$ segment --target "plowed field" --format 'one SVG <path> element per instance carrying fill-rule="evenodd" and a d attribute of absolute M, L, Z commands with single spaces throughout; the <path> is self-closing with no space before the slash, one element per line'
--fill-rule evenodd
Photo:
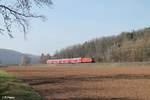
<path fill-rule="evenodd" d="M 38 92 L 39 92 L 42 97 L 47 100 L 150 100 L 150 67 L 149 65 L 143 66 L 138 65 L 126 66 L 116 67 L 108 65 L 109 66 L 105 66 L 97 64 L 77 64 L 70 65 L 72 64 L 66 65 L 68 64 L 64 65 L 41 65 L 35 66 L 19 67 L 15 67 L 3 68 L 3 70 L 7 71 L 16 75 L 18 79 L 20 79 L 29 84 Z"/>

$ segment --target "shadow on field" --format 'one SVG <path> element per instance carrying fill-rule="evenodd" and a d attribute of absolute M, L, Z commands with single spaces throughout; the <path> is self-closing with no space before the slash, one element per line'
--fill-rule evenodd
<path fill-rule="evenodd" d="M 108 80 L 122 79 L 126 79 L 130 80 L 135 79 L 150 79 L 150 75 L 142 75 L 126 74 L 116 74 L 118 75 L 104 76 L 88 76 L 90 75 L 82 76 L 77 76 L 79 75 L 74 76 L 70 76 L 56 77 L 39 77 L 25 78 L 21 79 L 31 85 L 36 85 L 47 84 L 51 84 L 64 83 L 68 81 L 92 81 L 90 82 L 95 81 L 101 81 L 109 79 Z"/>
<path fill-rule="evenodd" d="M 39 90 L 39 93 L 43 96 L 45 97 L 50 96 L 53 98 L 49 100 L 136 100 L 138 99 L 130 98 L 121 98 L 103 97 L 98 97 L 98 96 L 90 98 L 79 97 L 63 99 L 57 99 L 55 98 L 63 96 L 66 93 L 75 93 L 80 91 L 82 94 L 81 90 L 86 91 L 84 92 L 89 91 L 87 92 L 91 91 L 91 92 L 96 90 L 98 89 L 93 87 L 91 88 L 87 87 L 83 87 L 77 86 L 77 87 L 73 85 L 68 85 L 73 83 L 74 84 L 82 82 L 91 82 L 106 81 L 122 79 L 134 80 L 135 79 L 150 79 L 150 75 L 146 75 L 128 74 L 117 74 L 115 75 L 100 76 L 98 75 L 93 76 L 89 75 L 77 75 L 67 76 L 53 77 L 49 76 L 45 77 L 37 77 L 23 78 L 22 80 L 27 83 L 33 86 L 45 85 L 57 86 L 55 87 L 53 88 L 47 87 L 43 89 Z M 98 91 L 104 90 L 103 86 L 102 88 L 99 88 Z M 56 85 L 61 85 L 61 87 L 56 87 L 58 86 Z M 65 85 L 67 86 L 64 86 Z"/>

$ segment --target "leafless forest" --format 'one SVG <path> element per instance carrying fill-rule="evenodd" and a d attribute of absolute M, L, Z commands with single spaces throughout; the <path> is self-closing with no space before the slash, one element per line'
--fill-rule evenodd
<path fill-rule="evenodd" d="M 146 28 L 144 29 L 143 29 L 131 32 L 123 32 L 119 35 L 93 39 L 89 41 L 86 41 L 85 43 L 72 46 L 66 48 L 61 50 L 59 50 L 55 53 L 54 58 L 64 58 L 83 57 L 90 57 L 94 58 L 96 62 L 137 62 L 150 61 L 150 28 Z"/>

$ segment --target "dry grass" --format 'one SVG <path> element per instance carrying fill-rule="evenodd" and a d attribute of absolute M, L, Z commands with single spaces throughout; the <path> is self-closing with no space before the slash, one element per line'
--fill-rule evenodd
<path fill-rule="evenodd" d="M 18 67 L 2 68 L 5 70 L 16 75 L 19 79 L 21 79 L 27 83 L 29 84 L 45 98 L 49 100 L 150 100 L 150 65 L 148 64 L 144 65 L 138 64 L 126 64 L 122 65 L 118 64 L 79 64 L 69 65 L 65 64 L 67 65 L 42 65 L 38 66 Z"/>

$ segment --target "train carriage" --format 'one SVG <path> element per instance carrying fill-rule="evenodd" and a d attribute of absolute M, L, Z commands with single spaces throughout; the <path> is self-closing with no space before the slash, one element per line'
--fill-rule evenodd
<path fill-rule="evenodd" d="M 75 58 L 61 59 L 57 59 L 47 60 L 47 64 L 57 64 L 70 63 L 92 63 L 94 60 L 91 58 L 85 58 L 81 57 L 79 58 Z"/>

